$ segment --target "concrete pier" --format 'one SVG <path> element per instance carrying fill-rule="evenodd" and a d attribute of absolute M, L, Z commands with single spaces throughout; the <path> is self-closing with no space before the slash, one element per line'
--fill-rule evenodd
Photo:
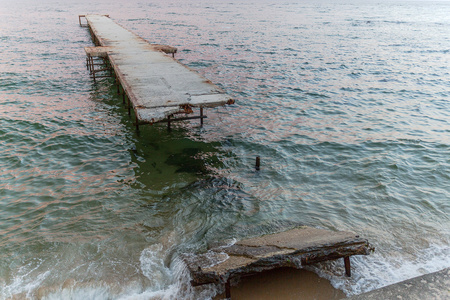
<path fill-rule="evenodd" d="M 82 25 L 81 18 L 85 18 L 94 42 L 97 47 L 86 47 L 87 65 L 95 81 L 97 71 L 107 71 L 109 67 L 112 74 L 120 85 L 128 101 L 128 106 L 134 110 L 136 118 L 136 125 L 143 124 L 151 124 L 163 121 L 167 122 L 195 118 L 204 119 L 203 108 L 208 107 L 214 107 L 234 103 L 233 99 L 221 89 L 194 71 L 181 64 L 173 58 L 176 48 L 164 45 L 151 44 L 113 21 L 106 15 L 80 15 L 80 25 Z M 193 108 L 199 108 L 200 116 L 194 117 L 176 118 L 176 115 L 193 113 Z M 96 69 L 94 58 L 100 58 L 106 61 L 106 69 Z"/>

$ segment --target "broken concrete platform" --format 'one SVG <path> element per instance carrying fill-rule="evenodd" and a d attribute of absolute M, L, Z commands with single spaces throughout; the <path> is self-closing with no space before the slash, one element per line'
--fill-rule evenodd
<path fill-rule="evenodd" d="M 272 269 L 282 267 L 292 267 L 299 268 L 303 266 L 323 261 L 344 258 L 347 276 L 350 276 L 350 262 L 349 257 L 353 255 L 368 255 L 371 249 L 368 241 L 351 232 L 337 232 L 303 226 L 283 232 L 242 240 L 231 245 L 218 245 L 211 248 L 205 253 L 196 255 L 192 254 L 183 255 L 183 258 L 192 277 L 191 283 L 195 286 L 212 283 L 225 285 L 228 294 L 230 280 Z"/>

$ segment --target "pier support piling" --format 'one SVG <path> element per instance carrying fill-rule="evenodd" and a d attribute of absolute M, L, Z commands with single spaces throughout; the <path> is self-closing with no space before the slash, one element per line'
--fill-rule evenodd
<path fill-rule="evenodd" d="M 118 78 L 117 77 L 116 75 L 115 79 L 117 87 L 117 94 L 120 95 L 120 83 Z"/>
<path fill-rule="evenodd" d="M 350 258 L 351 257 L 348 256 L 344 257 L 345 273 L 347 277 L 351 277 L 351 271 Z"/>
<path fill-rule="evenodd" d="M 231 299 L 231 293 L 230 280 L 228 280 L 225 284 L 225 295 L 226 299 Z"/>
<path fill-rule="evenodd" d="M 255 168 L 258 172 L 260 169 L 260 156 L 258 156 L 257 155 L 255 164 Z"/>
<path fill-rule="evenodd" d="M 200 107 L 200 124 L 203 128 L 203 122 L 204 124 L 203 117 L 203 107 Z"/>
<path fill-rule="evenodd" d="M 137 114 L 136 113 L 135 120 L 136 131 L 139 132 L 139 122 Z"/>

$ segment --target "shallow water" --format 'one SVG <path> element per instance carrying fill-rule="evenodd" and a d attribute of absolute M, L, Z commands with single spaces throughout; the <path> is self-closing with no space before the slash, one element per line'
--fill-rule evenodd
<path fill-rule="evenodd" d="M 300 224 L 336 230 L 350 230 L 368 238 L 377 250 L 372 256 L 354 258 L 353 278 L 344 277 L 341 262 L 323 263 L 311 269 L 348 294 L 363 292 L 418 275 L 450 267 L 450 184 L 449 64 L 450 36 L 450 2 L 334 2 L 208 1 L 192 2 L 188 0 L 115 3 L 101 0 L 94 6 L 88 1 L 0 1 L 0 205 L 0 298 L 59 299 L 63 298 L 128 299 L 178 298 L 207 299 L 219 292 L 221 287 L 192 288 L 177 254 L 205 249 L 210 242 L 272 232 Z M 109 13 L 115 21 L 152 42 L 179 47 L 178 59 L 222 87 L 238 101 L 231 107 L 210 110 L 203 129 L 196 122 L 179 124 L 169 133 L 163 126 L 143 127 L 138 137 L 112 82 L 108 78 L 95 85 L 87 74 L 83 47 L 92 45 L 87 29 L 78 27 L 78 13 Z M 262 171 L 253 171 L 255 156 L 262 157 Z"/>

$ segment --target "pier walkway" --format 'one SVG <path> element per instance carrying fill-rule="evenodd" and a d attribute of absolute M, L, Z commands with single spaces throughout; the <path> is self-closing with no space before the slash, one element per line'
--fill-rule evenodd
<path fill-rule="evenodd" d="M 183 65 L 172 57 L 164 53 L 174 53 L 177 49 L 166 46 L 153 45 L 137 35 L 129 31 L 112 20 L 106 15 L 80 15 L 80 26 L 82 17 L 86 18 L 93 40 L 97 47 L 86 47 L 87 64 L 95 80 L 95 68 L 94 57 L 101 57 L 107 61 L 117 81 L 122 88 L 124 100 L 128 97 L 128 106 L 134 109 L 137 129 L 140 124 L 151 124 L 159 122 L 168 122 L 182 120 L 200 118 L 203 124 L 203 108 L 220 106 L 234 103 L 230 96 L 221 89 L 194 71 Z M 200 116 L 175 118 L 174 115 L 194 113 L 192 108 L 199 108 Z"/>

